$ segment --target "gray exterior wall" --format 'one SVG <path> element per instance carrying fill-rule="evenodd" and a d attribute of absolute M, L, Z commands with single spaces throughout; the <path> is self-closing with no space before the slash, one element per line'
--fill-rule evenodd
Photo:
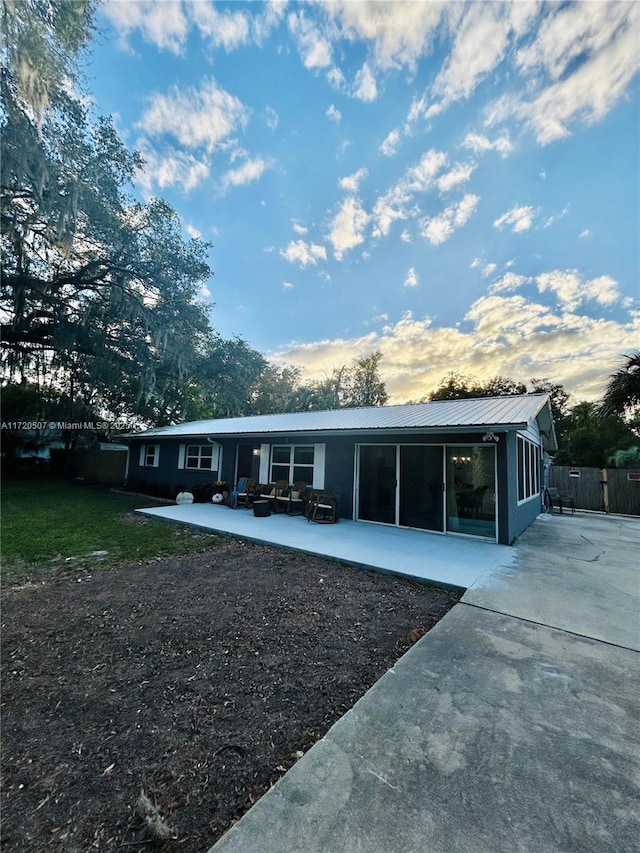
<path fill-rule="evenodd" d="M 505 525 L 504 538 L 498 539 L 501 543 L 512 544 L 535 520 L 542 510 L 542 491 L 523 502 L 518 503 L 518 475 L 517 446 L 517 435 L 515 431 L 507 434 L 505 443 L 506 457 L 504 468 L 505 479 L 502 494 L 506 515 L 503 521 Z M 543 472 L 544 466 L 542 458 L 540 464 L 540 483 L 543 484 Z M 533 440 L 534 436 L 531 432 L 527 437 Z"/>
<path fill-rule="evenodd" d="M 149 439 L 131 439 L 128 478 L 128 485 L 130 489 L 173 499 L 180 490 L 192 488 L 200 483 L 224 479 L 229 487 L 235 482 L 236 462 L 239 445 L 245 446 L 248 457 L 251 446 L 258 448 L 262 444 L 314 444 L 322 441 L 326 445 L 324 485 L 340 496 L 339 517 L 350 519 L 354 518 L 354 489 L 356 444 L 408 444 L 449 445 L 482 444 L 483 432 L 463 434 L 448 432 L 427 435 L 398 433 L 379 434 L 368 432 L 326 436 L 318 434 L 280 436 L 272 435 L 242 436 L 216 439 L 222 448 L 221 465 L 218 471 L 189 470 L 178 468 L 180 444 L 206 444 L 203 438 L 173 437 Z M 523 503 L 518 504 L 517 465 L 516 430 L 501 434 L 496 448 L 497 459 L 498 542 L 510 545 L 535 519 L 541 510 L 541 499 L 537 496 Z M 160 450 L 157 467 L 143 467 L 139 466 L 140 446 L 144 444 L 159 444 Z M 260 456 L 251 456 L 251 476 L 259 481 Z"/>

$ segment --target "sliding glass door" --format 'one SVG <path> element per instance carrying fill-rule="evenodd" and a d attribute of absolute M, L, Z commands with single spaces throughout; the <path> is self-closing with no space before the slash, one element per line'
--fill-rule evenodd
<path fill-rule="evenodd" d="M 396 518 L 396 457 L 397 453 L 395 445 L 361 445 L 359 451 L 359 488 L 358 515 L 359 519 L 391 524 L 395 524 Z"/>
<path fill-rule="evenodd" d="M 439 446 L 404 445 L 399 447 L 400 452 L 399 467 L 400 471 L 399 482 L 399 525 L 435 531 L 443 531 L 443 448 Z"/>
<path fill-rule="evenodd" d="M 358 519 L 437 531 L 444 531 L 443 485 L 443 448 L 439 446 L 405 445 L 363 445 L 359 447 Z"/>
<path fill-rule="evenodd" d="M 460 533 L 496 539 L 496 455 L 494 446 L 405 445 L 361 445 L 358 450 L 357 519 L 440 532 Z"/>
<path fill-rule="evenodd" d="M 446 451 L 446 509 L 447 531 L 496 539 L 496 503 L 495 446 L 447 446 Z"/>

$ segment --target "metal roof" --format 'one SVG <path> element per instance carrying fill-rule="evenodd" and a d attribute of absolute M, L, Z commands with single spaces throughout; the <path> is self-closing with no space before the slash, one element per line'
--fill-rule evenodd
<path fill-rule="evenodd" d="M 492 429 L 526 427 L 538 419 L 541 430 L 548 434 L 549 449 L 554 449 L 555 437 L 548 394 L 530 394 L 529 395 L 438 401 L 424 403 L 362 408 L 349 408 L 321 411 L 299 412 L 195 421 L 153 429 L 130 435 L 129 438 L 200 436 L 263 435 L 268 434 L 317 433 L 405 430 L 412 431 L 419 430 L 432 431 L 452 428 L 458 431 L 469 431 L 473 428 Z"/>

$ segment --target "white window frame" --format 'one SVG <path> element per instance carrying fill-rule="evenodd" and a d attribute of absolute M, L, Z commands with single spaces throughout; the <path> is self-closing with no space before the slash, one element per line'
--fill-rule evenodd
<path fill-rule="evenodd" d="M 158 467 L 159 464 L 160 444 L 142 444 L 140 448 L 139 467 Z"/>
<path fill-rule="evenodd" d="M 260 482 L 274 484 L 273 473 L 273 466 L 287 466 L 289 470 L 289 483 L 293 483 L 292 476 L 295 468 L 305 467 L 309 472 L 309 484 L 313 489 L 322 490 L 325 486 L 325 443 L 305 444 L 278 444 L 270 445 L 265 443 L 261 445 L 260 474 Z M 289 462 L 273 462 L 273 452 L 275 447 L 286 447 L 290 448 L 303 447 L 313 449 L 313 464 L 295 464 L 295 451 L 290 453 Z"/>
<path fill-rule="evenodd" d="M 286 479 L 281 477 L 275 477 L 273 471 L 274 467 L 288 467 L 288 483 L 292 483 L 296 480 L 306 479 L 307 482 L 313 482 L 313 478 L 315 462 L 315 449 L 313 444 L 278 444 L 272 445 L 271 452 L 270 479 L 271 483 L 275 482 L 280 479 Z M 297 448 L 304 448 L 305 451 L 311 451 L 313 458 L 311 463 L 296 463 L 295 458 Z M 273 457 L 276 450 L 281 450 L 284 449 L 289 450 L 289 462 L 275 462 Z M 305 478 L 301 477 L 294 477 L 294 469 L 303 469 L 309 472 L 309 477 Z"/>
<path fill-rule="evenodd" d="M 210 442 L 206 444 L 180 444 L 178 454 L 178 468 L 188 470 L 215 471 L 220 471 L 221 453 L 221 445 L 215 442 Z M 211 454 L 210 465 L 206 466 L 202 465 L 202 449 L 211 449 Z M 198 465 L 188 464 L 189 458 L 197 457 L 198 461 Z M 189 453 L 189 450 L 197 449 L 197 453 Z M 209 461 L 207 457 L 204 458 Z"/>
<path fill-rule="evenodd" d="M 206 470 L 210 471 L 214 470 L 214 462 L 217 455 L 213 446 L 210 444 L 208 445 L 186 445 L 185 452 L 185 469 L 190 470 Z M 196 464 L 192 464 L 195 459 Z M 204 455 L 202 451 L 206 451 Z"/>
<path fill-rule="evenodd" d="M 522 504 L 540 495 L 541 446 L 521 435 L 517 435 L 516 459 L 518 504 Z"/>

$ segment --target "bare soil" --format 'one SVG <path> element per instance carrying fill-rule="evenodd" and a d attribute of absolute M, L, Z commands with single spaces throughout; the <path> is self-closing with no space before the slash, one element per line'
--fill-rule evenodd
<path fill-rule="evenodd" d="M 8 851 L 88 851 L 157 850 L 203 853 L 343 715 L 423 633 L 429 630 L 459 599 L 461 592 L 432 587 L 322 559 L 224 537 L 215 549 L 187 557 L 124 565 L 93 573 L 79 570 L 71 577 L 2 590 L 2 849 Z"/>

